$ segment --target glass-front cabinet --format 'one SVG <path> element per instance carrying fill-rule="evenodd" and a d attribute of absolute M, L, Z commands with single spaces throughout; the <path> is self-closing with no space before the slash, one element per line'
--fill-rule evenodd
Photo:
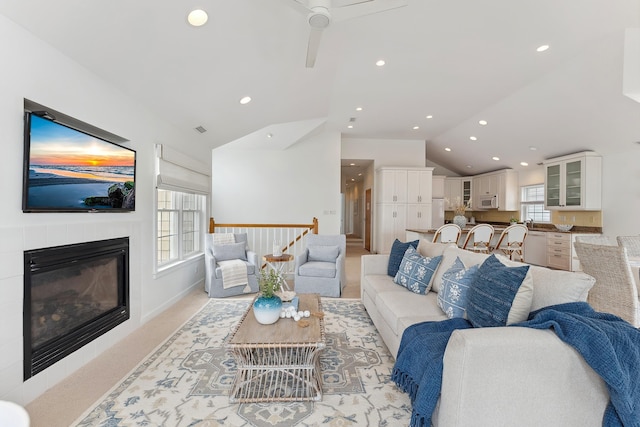
<path fill-rule="evenodd" d="M 545 208 L 551 210 L 601 210 L 601 157 L 593 152 L 586 152 L 550 160 L 545 166 Z"/>

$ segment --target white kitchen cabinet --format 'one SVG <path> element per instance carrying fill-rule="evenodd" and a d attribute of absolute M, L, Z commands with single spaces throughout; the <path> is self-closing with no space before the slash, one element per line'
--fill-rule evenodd
<path fill-rule="evenodd" d="M 445 198 L 445 181 L 446 177 L 441 175 L 436 176 L 432 176 L 432 193 L 431 198 Z M 428 202 L 429 200 L 424 199 L 421 203 Z M 411 202 L 411 200 L 408 201 Z"/>
<path fill-rule="evenodd" d="M 456 177 L 447 177 L 444 183 L 444 187 L 445 195 L 444 193 L 445 203 L 445 210 L 451 211 L 453 210 L 452 206 L 456 203 L 456 200 L 462 200 L 462 178 Z"/>
<path fill-rule="evenodd" d="M 511 169 L 508 169 L 500 171 L 474 176 L 472 185 L 473 197 L 473 210 L 486 210 L 480 206 L 481 196 L 490 196 L 497 195 L 498 206 L 496 210 L 503 211 L 515 211 L 519 210 L 519 199 L 518 176 L 517 172 Z"/>
<path fill-rule="evenodd" d="M 377 196 L 376 203 L 407 203 L 407 193 L 408 189 L 407 182 L 407 169 L 385 168 L 381 168 L 376 171 L 376 178 Z"/>
<path fill-rule="evenodd" d="M 524 242 L 524 262 L 535 265 L 543 266 L 547 266 L 547 232 L 541 231 L 529 231 Z"/>
<path fill-rule="evenodd" d="M 429 170 L 407 170 L 407 197 L 406 201 L 409 203 L 430 203 L 432 198 L 433 181 L 432 178 L 432 170 L 430 167 Z"/>
<path fill-rule="evenodd" d="M 406 228 L 411 229 L 428 229 L 432 228 L 432 203 L 423 203 L 419 204 L 407 204 L 407 217 Z"/>
<path fill-rule="evenodd" d="M 431 228 L 432 172 L 434 168 L 419 168 L 383 167 L 376 170 L 375 191 L 376 197 L 375 204 L 373 238 L 374 242 L 374 251 L 378 253 L 388 253 L 395 238 L 405 242 L 406 228 L 416 228 L 427 229 Z"/>
<path fill-rule="evenodd" d="M 407 225 L 407 204 L 395 204 L 383 203 L 377 205 L 377 224 L 375 233 L 376 251 L 379 253 L 389 253 L 392 245 L 396 238 L 404 242 Z"/>
<path fill-rule="evenodd" d="M 548 267 L 570 271 L 581 271 L 580 263 L 574 248 L 574 244 L 577 237 L 586 235 L 593 236 L 593 234 L 551 232 L 547 232 L 547 257 Z"/>
<path fill-rule="evenodd" d="M 549 210 L 601 210 L 602 172 L 602 157 L 593 152 L 585 152 L 548 160 L 545 164 L 545 208 Z"/>
<path fill-rule="evenodd" d="M 472 194 L 473 188 L 472 183 L 473 177 L 446 177 L 444 183 L 444 198 L 449 202 L 445 202 L 445 210 L 451 211 L 453 210 L 452 206 L 458 199 L 466 204 L 472 199 Z"/>

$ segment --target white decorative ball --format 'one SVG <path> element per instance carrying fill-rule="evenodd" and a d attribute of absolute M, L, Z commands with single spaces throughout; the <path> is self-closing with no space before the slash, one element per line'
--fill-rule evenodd
<path fill-rule="evenodd" d="M 297 313 L 299 317 L 302 317 L 300 318 L 304 317 L 304 312 L 302 311 L 298 311 Z"/>
<path fill-rule="evenodd" d="M 280 316 L 280 318 L 285 318 L 286 314 L 284 311 L 281 311 Z"/>
<path fill-rule="evenodd" d="M 294 317 L 294 319 L 296 322 L 300 320 L 300 316 L 298 316 L 297 313 Z"/>
<path fill-rule="evenodd" d="M 310 317 L 310 312 L 309 310 L 305 310 L 304 313 L 304 317 Z"/>
<path fill-rule="evenodd" d="M 285 315 L 287 317 L 285 318 L 290 318 L 292 317 L 291 312 L 287 311 Z"/>

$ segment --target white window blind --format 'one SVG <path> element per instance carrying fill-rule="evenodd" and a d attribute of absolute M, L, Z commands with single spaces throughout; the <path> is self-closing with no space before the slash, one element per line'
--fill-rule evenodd
<path fill-rule="evenodd" d="M 210 171 L 208 166 L 202 162 L 191 158 L 170 147 L 160 144 L 156 144 L 156 165 L 157 187 L 170 190 L 193 192 L 201 194 L 208 194 L 210 190 Z"/>

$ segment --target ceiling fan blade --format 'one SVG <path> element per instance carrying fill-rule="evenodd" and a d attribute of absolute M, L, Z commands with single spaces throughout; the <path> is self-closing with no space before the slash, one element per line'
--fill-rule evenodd
<path fill-rule="evenodd" d="M 304 15 L 307 15 L 310 11 L 310 10 L 306 1 L 290 0 L 285 0 L 292 8 L 296 10 L 300 13 Z"/>
<path fill-rule="evenodd" d="M 332 20 L 337 22 L 386 11 L 402 7 L 407 6 L 409 0 L 376 0 L 372 1 L 368 1 L 355 3 L 341 7 L 331 8 Z"/>
<path fill-rule="evenodd" d="M 323 30 L 316 28 L 311 28 L 308 44 L 306 60 L 306 68 L 313 68 L 315 64 L 316 59 L 322 34 Z"/>

